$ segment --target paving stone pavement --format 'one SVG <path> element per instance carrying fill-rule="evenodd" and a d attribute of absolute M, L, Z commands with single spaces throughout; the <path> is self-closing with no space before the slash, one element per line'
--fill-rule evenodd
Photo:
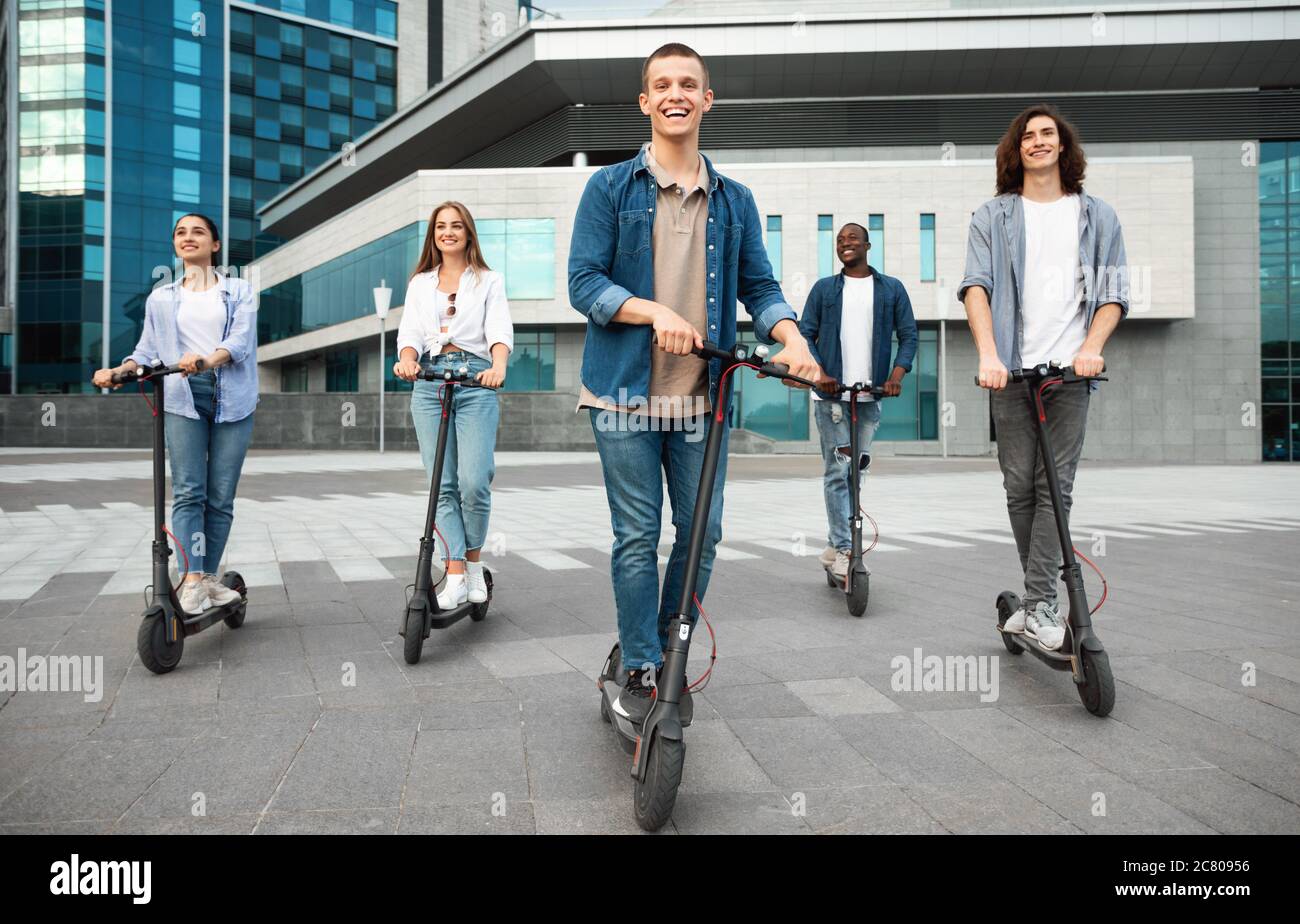
<path fill-rule="evenodd" d="M 488 619 L 432 634 L 420 665 L 405 665 L 397 630 L 424 509 L 423 477 L 413 453 L 254 453 L 244 473 L 227 563 L 250 578 L 250 609 L 243 628 L 215 627 L 188 640 L 179 669 L 154 677 L 134 654 L 151 522 L 147 453 L 0 451 L 0 656 L 102 656 L 102 698 L 88 703 L 83 692 L 0 692 L 0 832 L 452 833 L 634 832 L 627 760 L 598 716 L 594 679 L 614 638 L 608 516 L 594 456 L 501 454 L 487 558 L 498 580 Z M 1114 714 L 1102 721 L 1084 712 L 1067 675 L 1005 652 L 993 627 L 993 599 L 1017 571 L 995 464 L 987 460 L 878 460 L 866 484 L 866 507 L 880 525 L 868 615 L 854 620 L 816 565 L 825 530 L 817 459 L 733 457 L 727 490 L 723 545 L 706 602 L 720 653 L 710 686 L 698 697 L 680 796 L 668 833 L 1300 832 L 1300 478 L 1287 466 L 1083 466 L 1074 513 L 1075 542 L 1105 570 L 1110 595 L 1094 622 L 1109 651 L 1118 689 Z M 911 690 L 901 684 L 896 659 L 913 660 L 919 654 L 979 658 L 997 676 L 997 692 Z M 707 635 L 697 635 L 690 676 L 708 665 Z"/>

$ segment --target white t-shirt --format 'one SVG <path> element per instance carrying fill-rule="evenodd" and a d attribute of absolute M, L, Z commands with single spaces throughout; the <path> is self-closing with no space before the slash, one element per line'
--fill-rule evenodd
<path fill-rule="evenodd" d="M 1069 363 L 1081 348 L 1086 336 L 1084 290 L 1079 257 L 1079 222 L 1081 203 L 1078 195 L 1068 195 L 1050 203 L 1039 203 L 1021 197 L 1025 220 L 1025 262 L 1024 303 L 1022 307 L 1020 354 L 1023 368 L 1054 360 Z"/>
<path fill-rule="evenodd" d="M 874 315 L 874 273 L 862 278 L 843 275 L 842 305 L 840 321 L 841 383 L 847 385 L 872 381 L 872 350 Z M 858 401 L 875 400 L 868 394 L 859 393 Z M 822 396 L 814 389 L 813 394 L 814 400 L 821 400 Z M 847 400 L 847 396 L 841 395 L 840 400 Z"/>
<path fill-rule="evenodd" d="M 180 304 L 176 322 L 181 353 L 194 353 L 204 357 L 215 350 L 222 339 L 226 320 L 226 312 L 221 293 L 221 287 L 218 283 L 201 292 L 193 291 L 182 285 L 180 289 Z"/>

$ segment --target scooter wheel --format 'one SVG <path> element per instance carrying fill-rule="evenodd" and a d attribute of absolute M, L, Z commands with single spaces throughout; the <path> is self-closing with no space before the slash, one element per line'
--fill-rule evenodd
<path fill-rule="evenodd" d="M 146 613 L 137 631 L 137 651 L 144 666 L 154 674 L 165 674 L 176 668 L 182 658 L 184 643 L 183 628 L 179 626 L 175 643 L 168 644 L 166 640 L 166 613 L 160 609 Z"/>
<path fill-rule="evenodd" d="M 1084 706 L 1090 714 L 1100 717 L 1106 717 L 1112 711 L 1115 699 L 1114 679 L 1109 665 L 1108 656 L 1105 651 L 1095 652 L 1084 649 L 1080 655 L 1084 682 L 1077 685 L 1079 695 Z"/>
<path fill-rule="evenodd" d="M 825 573 L 828 586 L 834 589 L 842 589 L 828 568 Z"/>
<path fill-rule="evenodd" d="M 1019 596 L 1009 591 L 1005 591 L 997 598 L 998 626 L 1002 627 L 1020 605 Z M 998 632 L 1005 647 L 1010 654 L 1019 656 L 1022 652 L 1022 648 L 1009 634 Z"/>
<path fill-rule="evenodd" d="M 225 617 L 224 621 L 227 626 L 232 629 L 237 629 L 244 623 L 246 616 L 246 603 L 241 603 L 237 608 Z"/>
<path fill-rule="evenodd" d="M 603 689 L 601 692 L 600 707 L 600 716 L 603 722 L 607 724 L 611 723 L 611 719 Z"/>
<path fill-rule="evenodd" d="M 636 782 L 634 794 L 635 818 L 641 828 L 648 831 L 657 831 L 668 821 L 672 813 L 680 784 L 684 762 L 684 741 L 663 738 L 655 730 L 648 744 L 649 749 L 647 770 L 644 782 Z"/>
<path fill-rule="evenodd" d="M 487 615 L 492 596 L 493 582 L 490 570 L 484 567 L 484 577 L 487 590 L 487 600 L 482 603 L 474 605 L 471 609 L 469 614 L 472 621 L 479 622 L 484 620 Z"/>
<path fill-rule="evenodd" d="M 406 663 L 413 665 L 420 661 L 425 630 L 423 610 L 418 607 L 408 607 L 406 612 L 403 653 Z"/>
<path fill-rule="evenodd" d="M 850 614 L 855 617 L 862 617 L 867 610 L 869 598 L 869 574 L 860 574 L 853 577 L 852 587 L 847 595 L 847 603 Z"/>

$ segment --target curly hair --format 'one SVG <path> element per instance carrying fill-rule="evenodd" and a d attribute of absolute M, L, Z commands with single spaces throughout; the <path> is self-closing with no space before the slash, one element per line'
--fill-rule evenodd
<path fill-rule="evenodd" d="M 1077 130 L 1050 103 L 1040 103 L 1026 109 L 1016 116 L 999 142 L 996 151 L 996 170 L 997 194 L 1021 191 L 1023 186 L 1023 168 L 1020 150 L 1021 140 L 1031 119 L 1040 116 L 1047 116 L 1055 122 L 1062 147 L 1058 163 L 1062 187 L 1068 194 L 1077 194 L 1082 192 L 1087 163 Z"/>

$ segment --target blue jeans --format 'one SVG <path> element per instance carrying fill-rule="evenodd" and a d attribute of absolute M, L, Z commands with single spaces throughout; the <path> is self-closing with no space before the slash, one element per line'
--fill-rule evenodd
<path fill-rule="evenodd" d="M 614 536 L 611 571 L 624 669 L 638 670 L 649 664 L 660 667 L 668 640 L 668 626 L 678 607 L 684 580 L 690 532 L 703 465 L 706 427 L 698 420 L 691 422 L 693 433 L 679 427 L 673 430 L 635 429 L 636 422 L 647 418 L 591 409 L 596 444 L 600 456 Z M 721 528 L 729 428 L 724 432 L 695 592 L 702 602 L 708 585 Z M 675 536 L 660 596 L 659 589 L 658 556 L 663 496 L 661 472 L 667 483 Z M 693 624 L 698 617 L 698 609 L 692 605 L 689 616 Z"/>
<path fill-rule="evenodd" d="M 829 529 L 828 545 L 836 550 L 847 551 L 852 548 L 851 519 L 851 480 L 857 473 L 856 465 L 848 462 L 850 439 L 850 407 L 848 401 L 822 400 L 814 402 L 815 416 L 824 463 L 824 497 Z M 858 452 L 868 452 L 874 435 L 880 424 L 880 406 L 878 401 L 858 402 Z M 834 420 L 837 405 L 840 410 L 839 421 Z M 837 447 L 844 447 L 843 456 L 836 453 Z"/>
<path fill-rule="evenodd" d="M 214 423 L 215 401 L 215 371 L 188 376 L 198 420 L 167 412 L 164 421 L 166 443 L 169 455 L 173 489 L 172 528 L 177 539 L 184 544 L 184 555 L 180 556 L 179 567 L 191 573 L 214 573 L 219 568 L 232 525 L 235 493 L 252 432 L 254 417 L 252 413 L 237 421 Z"/>
<path fill-rule="evenodd" d="M 494 477 L 494 453 L 499 417 L 499 407 L 496 392 L 481 388 L 457 386 L 453 396 L 451 409 L 454 427 L 448 434 L 436 514 L 436 525 L 446 541 L 448 560 L 464 561 L 467 550 L 480 549 L 485 542 L 491 505 L 490 485 Z M 427 479 L 431 481 L 436 461 L 437 440 L 442 419 L 441 383 L 419 380 L 414 385 L 411 403 L 411 411 Z M 491 363 L 473 354 L 457 351 L 439 355 L 425 365 L 439 371 L 467 366 L 472 376 L 489 368 Z"/>

